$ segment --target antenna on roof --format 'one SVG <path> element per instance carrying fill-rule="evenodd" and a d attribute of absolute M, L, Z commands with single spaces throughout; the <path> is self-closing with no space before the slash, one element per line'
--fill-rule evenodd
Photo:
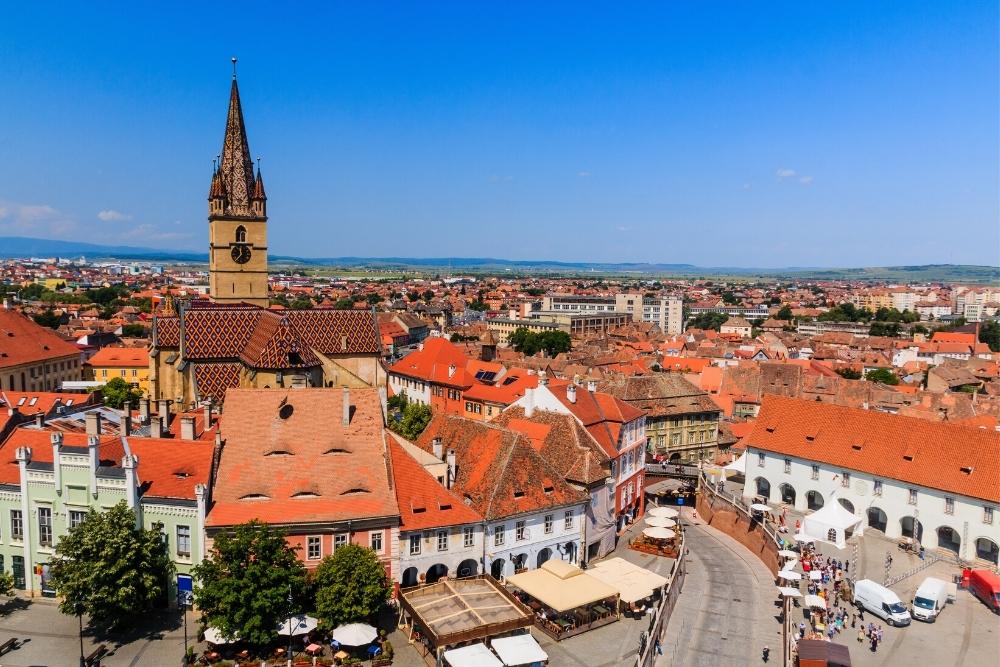
<path fill-rule="evenodd" d="M 231 59 L 233 66 L 233 79 L 236 80 L 237 76 L 236 66 L 237 64 L 237 57 L 233 56 Z"/>

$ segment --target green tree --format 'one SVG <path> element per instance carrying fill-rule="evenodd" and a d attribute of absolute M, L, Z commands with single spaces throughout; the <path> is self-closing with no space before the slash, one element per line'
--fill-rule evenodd
<path fill-rule="evenodd" d="M 145 338 L 148 334 L 147 328 L 141 324 L 132 323 L 123 325 L 122 330 L 122 335 L 126 337 L 132 337 Z"/>
<path fill-rule="evenodd" d="M 869 332 L 869 336 L 896 337 L 900 335 L 900 327 L 898 323 L 892 322 L 873 322 L 870 327 Z"/>
<path fill-rule="evenodd" d="M 900 381 L 893 372 L 887 369 L 881 368 L 869 370 L 865 375 L 865 378 L 869 381 L 876 382 L 888 385 L 897 385 Z"/>
<path fill-rule="evenodd" d="M 538 334 L 538 341 L 541 348 L 550 356 L 554 356 L 560 353 L 567 352 L 571 349 L 571 339 L 569 334 L 563 331 L 557 330 L 547 330 Z"/>
<path fill-rule="evenodd" d="M 721 295 L 722 302 L 729 305 L 738 305 L 739 301 L 732 291 L 724 291 Z"/>
<path fill-rule="evenodd" d="M 347 298 L 343 298 L 335 301 L 333 308 L 339 310 L 352 310 L 354 307 L 354 303 L 353 299 Z"/>
<path fill-rule="evenodd" d="M 435 296 L 432 290 L 428 289 L 423 292 L 422 297 L 425 302 L 430 302 Z"/>
<path fill-rule="evenodd" d="M 979 341 L 987 344 L 992 352 L 1000 352 L 1000 322 L 994 321 L 988 321 L 981 323 L 979 331 Z"/>
<path fill-rule="evenodd" d="M 174 568 L 160 530 L 137 528 L 135 514 L 123 500 L 103 513 L 91 509 L 82 523 L 73 528 L 57 542 L 55 558 L 51 561 L 52 583 L 62 597 L 59 607 L 64 614 L 76 615 L 80 609 L 90 617 L 92 626 L 106 630 L 118 630 L 129 626 L 140 620 L 162 600 L 166 599 L 169 583 L 173 576 Z"/>
<path fill-rule="evenodd" d="M 382 302 L 384 299 L 382 296 L 376 293 L 371 293 L 366 298 L 367 302 L 371 305 L 376 305 Z"/>
<path fill-rule="evenodd" d="M 49 308 L 34 315 L 33 320 L 41 326 L 56 329 L 62 324 L 62 317 L 56 315 L 53 309 Z"/>
<path fill-rule="evenodd" d="M 122 377 L 115 377 L 108 381 L 101 389 L 104 404 L 115 409 L 120 409 L 127 404 L 132 405 L 136 403 L 142 396 L 142 391 L 131 387 Z"/>
<path fill-rule="evenodd" d="M 391 410 L 402 410 L 408 405 L 408 398 L 405 391 L 401 391 L 399 394 L 395 394 L 387 399 L 387 408 Z"/>
<path fill-rule="evenodd" d="M 481 312 L 488 310 L 488 305 L 484 302 L 478 299 L 477 299 L 470 302 L 467 307 L 471 310 Z"/>
<path fill-rule="evenodd" d="M 322 559 L 315 572 L 314 581 L 316 589 L 316 610 L 321 620 L 332 627 L 345 623 L 365 620 L 375 616 L 390 598 L 391 588 L 385 569 L 372 550 L 355 544 L 348 544 Z"/>
<path fill-rule="evenodd" d="M 306 578 L 304 568 L 293 548 L 288 545 L 283 534 L 258 521 L 254 520 L 234 527 L 232 533 L 221 533 L 215 537 L 212 550 L 205 560 L 192 569 L 196 581 L 195 599 L 207 622 L 227 637 L 237 637 L 260 650 L 276 637 L 276 629 L 290 611 L 287 599 L 289 591 L 298 592 L 303 590 Z"/>
<path fill-rule="evenodd" d="M 400 411 L 396 418 L 389 421 L 389 428 L 407 439 L 414 440 L 422 433 L 431 420 L 432 414 L 429 406 L 417 403 L 407 403 Z"/>
<path fill-rule="evenodd" d="M 12 573 L 0 573 L 0 595 L 10 596 L 14 595 L 14 581 Z"/>
<path fill-rule="evenodd" d="M 791 321 L 793 318 L 792 308 L 788 305 L 783 305 L 778 311 L 775 316 L 776 319 L 786 321 Z"/>
<path fill-rule="evenodd" d="M 412 290 L 407 293 L 407 297 L 409 301 L 414 302 L 420 300 L 420 292 Z"/>
<path fill-rule="evenodd" d="M 842 377 L 846 379 L 855 380 L 861 379 L 862 375 L 861 371 L 856 370 L 851 368 L 842 368 L 835 371 Z"/>
<path fill-rule="evenodd" d="M 687 329 L 697 329 L 708 330 L 712 329 L 719 331 L 721 327 L 730 317 L 724 313 L 714 312 L 700 313 L 691 319 L 688 323 Z"/>

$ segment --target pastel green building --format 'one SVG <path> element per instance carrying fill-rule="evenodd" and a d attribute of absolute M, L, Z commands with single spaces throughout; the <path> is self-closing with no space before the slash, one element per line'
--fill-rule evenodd
<path fill-rule="evenodd" d="M 210 434 L 203 434 L 202 440 L 174 438 L 156 417 L 132 432 L 130 420 L 106 408 L 100 407 L 45 422 L 41 419 L 15 427 L 0 446 L 0 455 L 8 465 L 0 467 L 0 568 L 14 575 L 15 587 L 29 596 L 57 594 L 48 586 L 48 567 L 61 536 L 84 519 L 91 508 L 104 511 L 124 500 L 137 515 L 137 523 L 147 529 L 157 527 L 162 533 L 178 575 L 190 575 L 191 568 L 204 557 L 204 529 L 214 448 Z M 170 604 L 175 600 L 177 584 L 176 578 L 170 585 Z M 72 430 L 85 422 L 86 429 Z M 107 429 L 102 428 L 103 421 L 110 422 Z"/>

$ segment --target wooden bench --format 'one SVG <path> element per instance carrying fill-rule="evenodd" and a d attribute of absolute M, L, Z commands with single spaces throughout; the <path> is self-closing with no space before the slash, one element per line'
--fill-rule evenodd
<path fill-rule="evenodd" d="M 102 644 L 97 647 L 90 655 L 86 657 L 84 662 L 87 667 L 99 667 L 102 658 L 109 653 L 109 651 L 106 646 Z"/>
<path fill-rule="evenodd" d="M 11 650 L 18 648 L 18 638 L 10 638 L 0 645 L 0 655 L 3 655 Z"/>

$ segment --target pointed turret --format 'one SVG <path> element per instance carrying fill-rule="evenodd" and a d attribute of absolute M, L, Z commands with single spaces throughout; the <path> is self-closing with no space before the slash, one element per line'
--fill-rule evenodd
<path fill-rule="evenodd" d="M 236 77 L 234 72 L 219 171 L 226 197 L 224 214 L 238 216 L 252 216 L 251 197 L 254 190 L 254 176 Z"/>
<path fill-rule="evenodd" d="M 267 200 L 260 168 L 259 159 L 258 164 L 257 171 L 254 183 L 254 188 L 252 198 L 252 207 L 254 215 L 261 217 L 266 217 L 266 200 Z"/>

